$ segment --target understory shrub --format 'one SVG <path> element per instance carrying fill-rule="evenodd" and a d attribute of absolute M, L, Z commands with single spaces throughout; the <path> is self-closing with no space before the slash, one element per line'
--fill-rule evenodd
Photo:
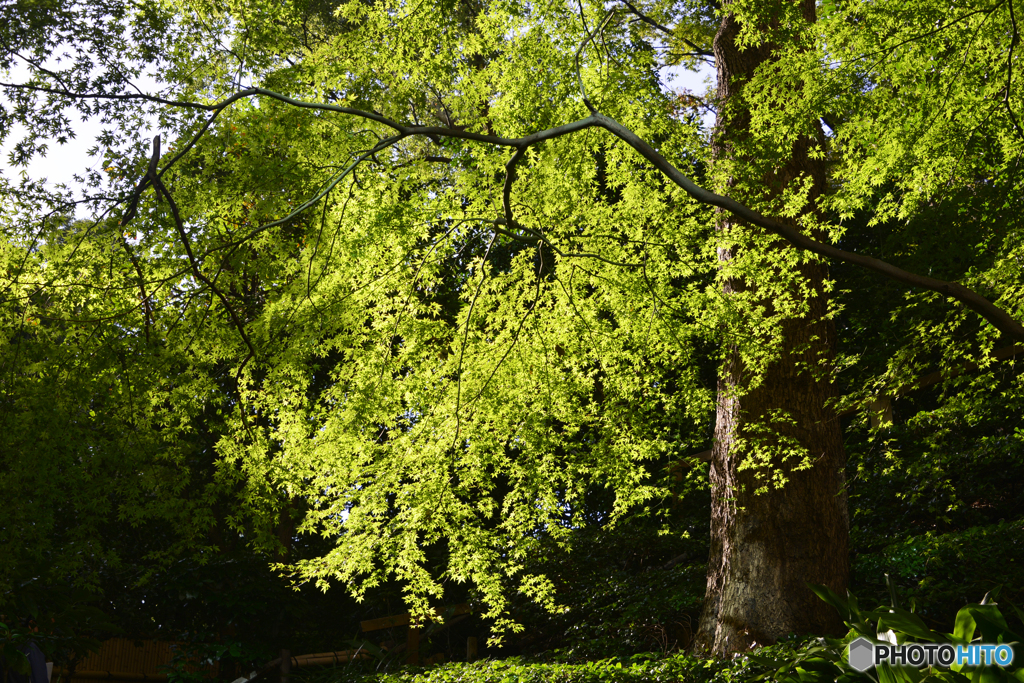
<path fill-rule="evenodd" d="M 837 609 L 850 629 L 844 638 L 810 637 L 787 637 L 772 645 L 727 659 L 705 659 L 683 652 L 669 654 L 647 653 L 576 663 L 563 660 L 570 655 L 563 651 L 536 656 L 408 668 L 393 672 L 374 672 L 371 667 L 347 666 L 302 672 L 298 677 L 302 683 L 720 683 L 772 681 L 783 683 L 918 683 L 929 680 L 945 683 L 1024 683 L 1024 653 L 1021 649 L 1024 612 L 1009 604 L 1001 612 L 992 595 L 961 608 L 952 620 L 954 627 L 950 633 L 935 631 L 910 610 L 897 606 L 896 584 L 890 579 L 886 586 L 891 604 L 863 612 L 853 594 L 842 597 L 822 585 L 810 587 L 824 600 Z M 848 665 L 847 644 L 862 637 L 876 643 L 936 642 L 957 645 L 975 643 L 1011 643 L 1019 652 L 1010 667 L 938 667 L 924 668 L 879 666 L 860 673 Z M 1011 628 L 1007 616 L 1015 622 Z"/>
<path fill-rule="evenodd" d="M 870 604 L 885 602 L 890 598 L 885 576 L 891 577 L 901 598 L 901 607 L 909 608 L 913 605 L 915 614 L 934 628 L 947 630 L 952 628 L 951 619 L 960 607 L 981 595 L 1000 587 L 1002 598 L 1017 605 L 1024 601 L 1024 533 L 1024 520 L 1015 520 L 942 534 L 929 532 L 895 541 L 874 552 L 854 557 L 851 582 L 857 595 Z"/>

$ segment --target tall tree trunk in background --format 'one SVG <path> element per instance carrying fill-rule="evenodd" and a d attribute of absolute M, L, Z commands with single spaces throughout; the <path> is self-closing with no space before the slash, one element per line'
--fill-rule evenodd
<path fill-rule="evenodd" d="M 760 386 L 748 391 L 744 384 L 748 375 L 735 349 L 730 353 L 719 372 L 717 418 L 710 476 L 712 489 L 711 541 L 706 598 L 695 645 L 700 652 L 722 655 L 773 642 L 788 633 L 830 633 L 842 628 L 837 612 L 808 590 L 806 582 L 823 584 L 843 593 L 848 581 L 848 522 L 843 469 L 846 462 L 837 414 L 825 405 L 833 390 L 826 372 L 815 376 L 805 368 L 830 364 L 834 357 L 834 325 L 827 318 L 828 300 L 824 288 L 828 269 L 823 265 L 803 266 L 802 273 L 815 291 L 808 318 L 787 320 L 782 327 L 785 352 L 768 370 Z M 718 71 L 719 116 L 715 136 L 715 158 L 738 158 L 730 141 L 741 140 L 750 122 L 740 109 L 732 116 L 726 104 L 740 92 L 746 79 L 771 56 L 771 44 L 739 51 L 734 43 L 741 27 L 735 15 L 725 16 L 713 43 Z M 795 423 L 775 428 L 782 437 L 796 439 L 809 453 L 814 467 L 794 472 L 787 462 L 788 484 L 755 496 L 757 485 L 751 470 L 739 471 L 742 456 L 737 454 L 736 438 L 777 409 L 788 413 Z M 813 177 L 812 202 L 824 189 L 825 171 L 822 163 L 808 158 L 809 141 L 797 142 L 789 162 L 764 181 L 779 188 L 800 175 Z M 805 20 L 814 21 L 814 0 L 781 0 L 798 3 Z M 729 230 L 733 219 L 722 213 L 720 229 Z M 742 284 L 726 282 L 726 296 Z M 723 250 L 719 259 L 728 260 L 734 255 Z"/>

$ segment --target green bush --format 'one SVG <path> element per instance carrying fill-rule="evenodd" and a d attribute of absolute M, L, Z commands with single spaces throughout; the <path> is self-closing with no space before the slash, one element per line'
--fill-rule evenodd
<path fill-rule="evenodd" d="M 509 647 L 495 653 L 500 656 L 533 654 L 558 649 L 572 661 L 625 657 L 644 652 L 668 652 L 689 646 L 706 587 L 707 540 L 697 535 L 683 537 L 681 533 L 666 534 L 655 524 L 638 522 L 618 528 L 581 529 L 573 532 L 571 549 L 552 546 L 530 561 L 528 572 L 546 574 L 556 586 L 559 611 L 551 614 L 522 598 L 514 603 L 514 617 L 526 627 L 523 635 L 510 640 Z"/>
<path fill-rule="evenodd" d="M 728 660 L 703 659 L 682 653 L 667 655 L 647 653 L 628 657 L 619 657 L 580 663 L 546 661 L 517 657 L 500 660 L 487 660 L 470 663 L 458 662 L 426 668 L 410 668 L 394 673 L 376 674 L 361 672 L 356 667 L 341 667 L 303 676 L 303 683 L 728 683 L 732 681 L 748 680 L 750 676 L 764 673 L 765 669 L 748 658 Z"/>
<path fill-rule="evenodd" d="M 886 601 L 888 594 L 885 577 L 890 576 L 907 606 L 914 604 L 915 613 L 935 628 L 952 629 L 951 617 L 973 596 L 982 595 L 1002 585 L 1002 598 L 1017 604 L 1023 602 L 1024 594 L 1019 587 L 1024 586 L 1024 521 L 1012 521 L 943 534 L 931 532 L 903 539 L 889 544 L 877 551 L 855 557 L 853 564 L 853 583 L 858 594 L 872 603 Z"/>
<path fill-rule="evenodd" d="M 852 593 L 845 599 L 824 586 L 811 586 L 816 593 L 839 611 L 850 630 L 844 638 L 816 638 L 793 646 L 783 643 L 747 656 L 751 661 L 766 671 L 753 676 L 751 680 L 770 680 L 782 683 L 803 683 L 832 680 L 836 683 L 917 683 L 928 680 L 956 683 L 1024 683 L 1024 663 L 1019 656 L 1010 667 L 952 665 L 949 669 L 937 666 L 924 668 L 881 666 L 860 673 L 848 666 L 847 645 L 858 638 L 866 638 L 874 643 L 891 642 L 902 644 L 917 642 L 947 643 L 958 645 L 980 642 L 1018 644 L 1023 640 L 1009 625 L 997 606 L 987 594 L 980 603 L 968 604 L 957 612 L 951 634 L 931 630 L 913 611 L 898 607 L 894 582 L 888 582 L 891 604 L 862 612 Z M 1024 613 L 1011 605 L 1012 612 L 1024 623 Z"/>
<path fill-rule="evenodd" d="M 514 657 L 506 659 L 410 668 L 392 673 L 377 673 L 368 668 L 349 666 L 303 672 L 301 683 L 719 683 L 770 681 L 781 683 L 831 682 L 836 683 L 920 683 L 927 680 L 946 683 L 1024 683 L 1024 652 L 1010 668 L 955 666 L 918 669 L 884 665 L 859 673 L 847 663 L 847 645 L 861 636 L 877 643 L 893 639 L 898 643 L 925 642 L 968 644 L 973 642 L 1019 644 L 1021 627 L 1011 628 L 1003 614 L 988 595 L 979 603 L 968 604 L 957 611 L 951 633 L 935 631 L 911 611 L 897 606 L 895 583 L 887 583 L 891 604 L 863 612 L 852 593 L 845 598 L 822 586 L 812 586 L 813 591 L 839 611 L 850 630 L 844 638 L 786 638 L 773 645 L 727 659 L 703 659 L 683 652 L 666 655 L 650 653 L 578 663 L 558 661 L 559 654 L 547 653 L 547 659 Z M 1010 613 L 1024 624 L 1024 613 L 1010 605 Z"/>

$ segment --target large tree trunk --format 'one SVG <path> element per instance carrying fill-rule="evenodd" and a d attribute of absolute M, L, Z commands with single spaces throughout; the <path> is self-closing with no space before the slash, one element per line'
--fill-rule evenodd
<path fill-rule="evenodd" d="M 712 489 L 711 544 L 706 598 L 696 641 L 697 651 L 720 655 L 768 644 L 789 633 L 834 633 L 843 627 L 836 612 L 807 589 L 807 582 L 824 584 L 842 593 L 848 581 L 848 522 L 843 471 L 845 460 L 838 417 L 826 404 L 832 390 L 828 372 L 812 372 L 807 369 L 828 367 L 834 356 L 834 327 L 827 316 L 826 265 L 805 265 L 800 272 L 814 291 L 808 317 L 784 321 L 781 332 L 785 351 L 770 367 L 756 389 L 747 387 L 750 375 L 734 348 L 720 370 L 716 427 L 710 476 Z M 739 51 L 734 43 L 741 26 L 735 15 L 725 16 L 713 44 L 718 68 L 719 119 L 716 124 L 715 154 L 743 164 L 734 144 L 747 132 L 748 120 L 739 108 L 728 107 L 755 69 L 771 57 L 771 44 Z M 813 467 L 794 472 L 795 462 L 772 461 L 788 475 L 786 486 L 756 495 L 758 485 L 752 469 L 739 470 L 742 458 L 737 442 L 753 424 L 764 424 L 768 415 L 778 410 L 789 414 L 794 422 L 773 427 L 779 440 L 794 439 L 808 451 Z M 763 182 L 780 190 L 799 175 L 814 179 L 811 203 L 824 187 L 824 167 L 807 156 L 809 141 L 795 143 L 792 157 Z M 814 0 L 783 0 L 798 3 L 805 20 L 814 21 Z M 733 220 L 723 213 L 720 224 L 722 231 L 734 228 Z M 726 282 L 726 296 L 744 285 Z M 725 261 L 736 255 L 723 250 L 719 257 Z"/>

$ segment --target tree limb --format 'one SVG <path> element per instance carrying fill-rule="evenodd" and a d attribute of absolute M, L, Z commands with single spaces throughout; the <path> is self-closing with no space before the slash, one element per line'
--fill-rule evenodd
<path fill-rule="evenodd" d="M 588 117 L 596 120 L 596 124 L 622 139 L 695 200 L 724 209 L 741 219 L 781 237 L 797 248 L 829 258 L 854 264 L 908 285 L 934 291 L 957 300 L 980 315 L 1000 331 L 1018 341 L 1024 342 L 1024 327 L 1005 311 L 974 291 L 955 282 L 949 282 L 909 272 L 879 259 L 843 250 L 817 241 L 793 227 L 769 218 L 738 202 L 700 187 L 668 161 L 652 147 L 627 128 L 600 113 Z"/>
<path fill-rule="evenodd" d="M 518 147 L 506 164 L 506 175 L 503 187 L 502 199 L 504 216 L 506 221 L 509 226 L 515 226 L 511 204 L 511 193 L 513 184 L 516 178 L 516 165 L 525 153 L 526 147 Z"/>
<path fill-rule="evenodd" d="M 170 207 L 174 224 L 190 264 L 193 275 L 216 295 L 224 306 L 248 349 L 249 355 L 243 363 L 242 368 L 255 354 L 255 349 L 246 332 L 242 322 L 224 294 L 215 285 L 212 281 L 203 274 L 192 250 L 191 245 L 177 206 L 171 194 L 163 183 L 156 171 L 157 161 L 160 154 L 160 136 L 156 135 L 153 141 L 153 154 L 147 172 L 147 177 L 157 192 L 167 200 Z"/>
<path fill-rule="evenodd" d="M 509 138 L 438 126 L 406 125 L 377 113 L 342 106 L 302 101 L 262 88 L 250 88 L 234 94 L 218 103 L 209 105 L 194 104 L 190 106 L 214 112 L 246 97 L 265 96 L 296 107 L 340 113 L 374 121 L 395 130 L 396 134 L 386 139 L 351 164 L 331 187 L 370 155 L 407 137 L 420 135 L 428 137 L 451 138 L 517 149 L 512 159 L 516 160 L 530 146 L 594 127 L 602 128 L 625 142 L 697 202 L 721 208 L 752 225 L 757 226 L 784 239 L 796 248 L 828 258 L 851 263 L 908 285 L 933 291 L 956 300 L 977 313 L 1007 336 L 1019 342 L 1024 342 L 1024 326 L 1003 310 L 976 292 L 958 283 L 915 274 L 876 258 L 843 250 L 816 240 L 793 227 L 767 217 L 733 199 L 717 194 L 698 185 L 634 132 L 609 117 L 594 110 L 585 118 L 517 138 Z M 256 232 L 282 223 L 314 204 L 321 195 L 303 204 L 286 217 L 260 227 Z M 156 175 L 157 179 L 169 166 Z M 511 178 L 506 175 L 506 187 Z"/>
<path fill-rule="evenodd" d="M 1007 71 L 1005 91 L 1003 100 L 1009 116 L 1012 123 L 1019 136 L 1024 140 L 1024 132 L 1019 123 L 1010 103 L 1010 99 L 1012 80 L 1012 61 L 1014 57 L 1014 51 L 1019 43 L 1019 35 L 1016 22 L 1013 4 L 1013 0 L 1008 0 L 1009 14 L 1013 30 L 1013 33 L 1007 58 Z"/>
<path fill-rule="evenodd" d="M 623 4 L 628 8 L 628 10 L 642 21 L 655 28 L 682 41 L 686 45 L 693 51 L 693 56 L 698 56 L 714 58 L 714 53 L 703 49 L 688 39 L 676 36 L 673 30 L 655 21 L 643 13 L 628 0 L 622 0 Z"/>
<path fill-rule="evenodd" d="M 170 207 L 173 221 L 191 267 L 192 272 L 196 279 L 206 285 L 221 301 L 248 350 L 248 354 L 236 370 L 236 383 L 240 383 L 241 373 L 249 361 L 256 356 L 256 351 L 239 316 L 225 296 L 210 279 L 203 274 L 192 250 L 191 245 L 177 206 L 170 192 L 163 183 L 157 170 L 158 161 L 160 156 L 160 136 L 156 135 L 153 140 L 153 152 L 147 169 L 146 178 L 141 182 L 134 198 L 137 203 L 139 192 L 146 186 L 146 181 L 153 186 L 158 196 L 163 195 Z M 250 431 L 244 408 L 240 404 L 240 413 L 246 429 Z"/>

